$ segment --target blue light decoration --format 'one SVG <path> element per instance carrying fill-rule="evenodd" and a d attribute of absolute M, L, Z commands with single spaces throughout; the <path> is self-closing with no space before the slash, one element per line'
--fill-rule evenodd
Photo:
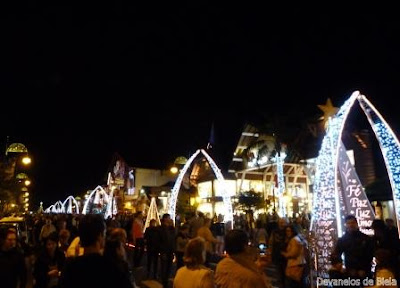
<path fill-rule="evenodd" d="M 315 267 L 318 277 L 327 278 L 330 263 L 329 258 L 337 238 L 342 235 L 342 227 L 341 222 L 339 196 L 337 190 L 337 157 L 340 138 L 344 125 L 345 120 L 347 117 L 351 107 L 359 94 L 358 91 L 353 93 L 349 99 L 345 102 L 338 112 L 335 117 L 329 117 L 326 134 L 323 139 L 319 153 L 316 162 L 316 170 L 315 179 L 313 187 L 313 208 L 310 228 L 314 242 L 313 250 L 315 262 Z"/>
<path fill-rule="evenodd" d="M 327 278 L 330 264 L 329 257 L 338 237 L 343 235 L 345 215 L 354 214 L 357 218 L 360 228 L 366 228 L 371 222 L 375 215 L 356 174 L 354 169 L 350 166 L 341 137 L 345 122 L 352 106 L 358 100 L 378 140 L 392 188 L 398 230 L 400 227 L 400 144 L 392 130 L 372 104 L 356 90 L 343 105 L 334 117 L 329 117 L 326 134 L 323 140 L 316 162 L 316 171 L 313 189 L 313 206 L 310 230 L 314 245 L 312 250 L 315 270 L 318 277 Z"/>
<path fill-rule="evenodd" d="M 276 196 L 279 200 L 279 215 L 283 218 L 286 214 L 287 216 L 286 210 L 284 204 L 282 200 L 283 194 L 285 190 L 285 183 L 283 167 L 284 165 L 284 160 L 287 156 L 285 151 L 283 149 L 274 156 L 271 160 L 276 163 L 277 173 L 277 177 L 278 187 L 277 191 Z"/>
<path fill-rule="evenodd" d="M 400 144 L 398 139 L 390 127 L 374 106 L 368 101 L 364 95 L 360 95 L 358 98 L 360 105 L 364 111 L 371 126 L 378 140 L 390 182 L 392 190 L 395 212 L 398 230 L 400 236 Z"/>
<path fill-rule="evenodd" d="M 310 230 L 313 241 L 312 253 L 317 277 L 327 278 L 330 264 L 329 257 L 338 237 L 343 235 L 345 215 L 354 214 L 362 231 L 368 234 L 367 229 L 375 215 L 356 174 L 346 154 L 341 138 L 345 122 L 352 106 L 358 100 L 377 138 L 382 153 L 392 189 L 397 225 L 400 233 L 400 143 L 390 127 L 371 103 L 356 90 L 343 105 L 334 117 L 329 117 L 326 134 L 323 140 L 316 162 L 315 179 L 313 189 L 314 194 Z"/>

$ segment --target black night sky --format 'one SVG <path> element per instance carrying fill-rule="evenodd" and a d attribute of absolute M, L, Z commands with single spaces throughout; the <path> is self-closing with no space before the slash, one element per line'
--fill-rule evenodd
<path fill-rule="evenodd" d="M 270 115 L 288 115 L 301 121 L 322 114 L 316 106 L 331 98 L 334 106 L 339 106 L 356 90 L 360 90 L 378 109 L 396 132 L 400 130 L 396 101 L 399 89 L 400 21 L 396 9 L 372 7 L 347 8 L 335 11 L 330 6 L 322 9 L 297 6 L 276 7 L 247 3 L 238 5 L 216 1 L 161 2 L 145 1 L 140 2 L 116 1 L 105 5 L 47 1 L 35 1 L 23 6 L 16 4 L 2 4 L 0 22 L 1 47 L 0 84 L 3 104 L 0 117 L 4 136 L 0 143 L 5 145 L 6 135 L 10 135 L 10 142 L 22 142 L 27 146 L 34 161 L 34 186 L 35 200 L 52 201 L 93 188 L 103 179 L 114 152 L 118 152 L 131 165 L 141 167 L 164 168 L 179 155 L 188 157 L 199 148 L 206 147 L 213 122 L 215 129 L 215 158 L 222 168 L 227 168 L 244 123 Z"/>

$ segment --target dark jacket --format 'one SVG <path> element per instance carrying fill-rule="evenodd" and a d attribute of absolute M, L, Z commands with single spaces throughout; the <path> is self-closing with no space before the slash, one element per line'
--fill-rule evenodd
<path fill-rule="evenodd" d="M 27 271 L 24 257 L 22 252 L 15 248 L 9 251 L 4 251 L 0 250 L 0 276 L 1 282 L 0 286 L 3 288 L 13 288 L 17 287 L 17 283 L 20 282 L 20 287 L 25 288 L 27 281 Z"/>
<path fill-rule="evenodd" d="M 340 258 L 342 254 L 344 254 L 346 271 L 350 273 L 354 270 L 360 270 L 365 271 L 366 275 L 370 275 L 374 250 L 373 242 L 371 237 L 365 234 L 358 230 L 359 231 L 351 232 L 352 233 L 347 232 L 340 238 L 339 238 L 336 246 L 333 252 L 336 257 Z"/>
<path fill-rule="evenodd" d="M 37 259 L 35 262 L 34 268 L 33 275 L 35 279 L 35 283 L 34 288 L 47 288 L 50 286 L 54 287 L 58 285 L 56 281 L 52 281 L 55 285 L 49 285 L 50 278 L 47 276 L 51 266 L 57 266 L 57 268 L 60 272 L 64 268 L 65 260 L 65 256 L 64 252 L 57 248 L 55 252 L 54 258 L 51 258 L 48 253 L 44 250 L 39 254 Z"/>

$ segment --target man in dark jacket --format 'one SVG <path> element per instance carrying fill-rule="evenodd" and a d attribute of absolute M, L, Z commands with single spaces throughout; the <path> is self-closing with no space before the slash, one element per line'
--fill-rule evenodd
<path fill-rule="evenodd" d="M 163 215 L 161 222 L 161 226 L 157 227 L 159 228 L 160 245 L 159 247 L 160 255 L 161 281 L 164 288 L 168 288 L 168 283 L 171 272 L 174 255 L 175 247 L 175 229 L 173 224 L 173 220 L 171 219 L 170 214 L 167 213 Z"/>
<path fill-rule="evenodd" d="M 362 287 L 363 281 L 367 276 L 370 280 L 372 278 L 371 267 L 372 267 L 373 251 L 374 245 L 371 237 L 359 231 L 358 223 L 356 217 L 353 215 L 349 215 L 345 217 L 346 233 L 338 239 L 336 246 L 332 254 L 339 259 L 344 253 L 344 261 L 347 273 L 351 278 L 355 279 L 357 283 L 360 283 L 360 287 Z"/>
<path fill-rule="evenodd" d="M 15 231 L 11 229 L 5 228 L 1 231 L 0 240 L 0 276 L 1 282 L 0 286 L 3 288 L 17 288 L 15 287 L 25 288 L 27 283 L 27 270 L 25 265 L 25 261 L 23 253 L 16 247 L 17 241 L 17 235 Z"/>

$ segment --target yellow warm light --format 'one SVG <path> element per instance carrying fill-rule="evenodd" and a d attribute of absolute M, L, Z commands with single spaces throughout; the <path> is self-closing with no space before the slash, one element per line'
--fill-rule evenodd
<path fill-rule="evenodd" d="M 28 197 L 29 196 L 29 192 L 25 192 L 24 196 L 25 194 L 25 197 Z"/>
<path fill-rule="evenodd" d="M 198 204 L 202 202 L 202 198 L 198 197 L 194 197 L 190 199 L 190 205 L 194 206 L 192 205 Z"/>
<path fill-rule="evenodd" d="M 32 161 L 30 157 L 26 156 L 22 158 L 22 162 L 24 165 L 28 165 L 31 164 L 31 160 Z"/>
<path fill-rule="evenodd" d="M 29 180 L 25 180 L 24 184 L 27 186 L 29 186 L 31 183 L 31 181 Z"/>
<path fill-rule="evenodd" d="M 284 195 L 282 198 L 285 203 L 288 203 L 292 201 L 292 197 L 288 195 Z"/>
<path fill-rule="evenodd" d="M 178 172 L 178 168 L 174 166 L 175 167 L 171 167 L 170 170 L 171 173 L 176 174 Z"/>

